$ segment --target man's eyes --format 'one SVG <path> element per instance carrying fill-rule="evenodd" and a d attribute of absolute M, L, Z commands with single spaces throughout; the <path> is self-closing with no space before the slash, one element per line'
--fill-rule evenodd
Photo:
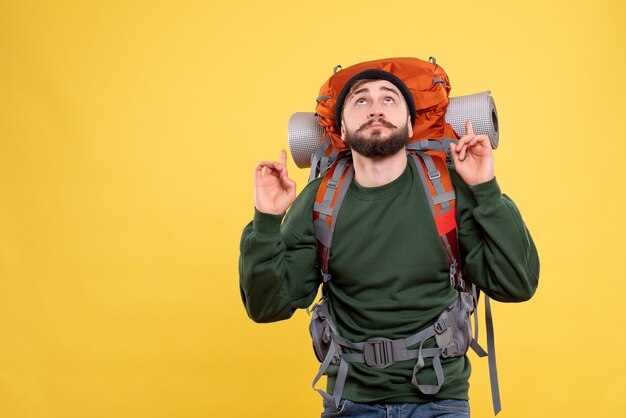
<path fill-rule="evenodd" d="M 358 105 L 362 105 L 367 104 L 367 100 L 364 98 L 359 98 L 355 100 L 355 104 Z M 384 103 L 390 104 L 395 103 L 395 98 L 391 97 L 387 97 L 384 99 Z"/>

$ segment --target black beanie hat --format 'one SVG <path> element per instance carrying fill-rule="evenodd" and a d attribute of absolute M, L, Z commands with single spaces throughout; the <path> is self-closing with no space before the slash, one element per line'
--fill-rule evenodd
<path fill-rule="evenodd" d="M 337 99 L 335 110 L 335 124 L 339 132 L 341 132 L 341 126 L 342 112 L 345 100 L 348 93 L 352 87 L 357 81 L 366 79 L 377 80 L 384 80 L 389 82 L 396 86 L 403 96 L 406 102 L 411 120 L 411 124 L 414 125 L 416 117 L 416 112 L 414 99 L 412 94 L 402 80 L 393 74 L 383 70 L 377 69 L 369 69 L 358 73 L 348 80 L 342 89 Z"/>

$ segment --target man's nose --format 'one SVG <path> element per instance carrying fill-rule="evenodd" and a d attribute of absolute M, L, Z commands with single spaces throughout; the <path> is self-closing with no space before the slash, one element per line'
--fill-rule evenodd
<path fill-rule="evenodd" d="M 379 118 L 384 116 L 383 113 L 383 109 L 381 105 L 376 103 L 374 104 L 373 104 L 371 108 L 368 116 L 371 118 Z"/>

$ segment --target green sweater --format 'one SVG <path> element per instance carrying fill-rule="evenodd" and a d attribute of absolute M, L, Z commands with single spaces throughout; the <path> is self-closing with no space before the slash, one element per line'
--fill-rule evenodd
<path fill-rule="evenodd" d="M 432 324 L 441 312 L 455 300 L 457 292 L 450 285 L 447 255 L 438 234 L 419 175 L 413 163 L 408 163 L 407 168 L 399 178 L 384 186 L 366 188 L 353 181 L 343 202 L 337 219 L 329 263 L 332 279 L 329 284 L 332 316 L 341 336 L 358 343 L 373 337 L 405 338 Z M 254 220 L 244 229 L 240 246 L 240 286 L 242 299 L 249 316 L 256 322 L 269 322 L 290 318 L 296 309 L 310 307 L 322 279 L 316 265 L 316 242 L 313 226 L 313 204 L 320 183 L 319 179 L 308 184 L 293 204 L 285 217 L 255 212 Z M 510 302 L 524 301 L 532 296 L 538 284 L 539 260 L 535 246 L 514 203 L 500 191 L 495 179 L 472 187 L 467 186 L 452 167 L 450 172 L 457 196 L 457 217 L 461 258 L 464 276 L 495 300 Z M 375 369 L 363 364 L 351 364 L 342 397 L 358 402 L 423 403 L 434 399 L 468 399 L 470 365 L 466 356 L 442 360 L 446 380 L 438 394 L 429 396 L 420 393 L 410 382 L 415 360 L 402 361 L 384 369 Z M 436 384 L 435 375 L 427 359 L 425 368 L 418 375 L 421 384 Z M 332 393 L 337 366 L 328 368 L 328 391 Z M 432 339 L 425 342 L 424 347 L 435 347 Z"/>

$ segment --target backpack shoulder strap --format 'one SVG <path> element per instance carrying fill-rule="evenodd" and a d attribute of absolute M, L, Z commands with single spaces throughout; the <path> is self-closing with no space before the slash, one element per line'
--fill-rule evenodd
<path fill-rule="evenodd" d="M 470 344 L 471 347 L 479 357 L 488 357 L 491 390 L 494 414 L 497 414 L 501 409 L 501 404 L 496 362 L 495 342 L 491 309 L 488 296 L 484 294 L 485 304 L 485 317 L 487 332 L 487 352 L 478 344 L 478 315 L 477 311 L 478 299 L 477 287 L 473 284 L 464 283 L 459 262 L 459 253 L 456 214 L 456 203 L 454 191 L 446 164 L 450 157 L 449 145 L 452 140 L 443 142 L 428 140 L 411 143 L 407 149 L 411 158 L 416 165 L 425 191 L 430 190 L 426 194 L 429 201 L 437 229 L 446 250 L 450 264 L 450 280 L 452 285 L 461 291 L 471 292 L 474 300 L 474 334 Z"/>
<path fill-rule="evenodd" d="M 318 260 L 324 283 L 328 282 L 331 277 L 328 267 L 328 262 L 334 231 L 337 215 L 348 188 L 354 176 L 354 170 L 351 157 L 348 155 L 337 160 L 336 164 L 329 168 L 324 175 L 317 193 L 313 211 L 314 230 L 318 245 Z"/>
<path fill-rule="evenodd" d="M 454 190 L 446 164 L 446 158 L 443 147 L 436 151 L 425 151 L 423 147 L 420 151 L 412 150 L 408 151 L 410 158 L 416 166 L 418 172 L 434 218 L 435 224 L 447 254 L 450 265 L 450 281 L 452 286 L 456 288 L 464 287 L 459 260 L 458 238 L 456 216 L 456 202 Z"/>

